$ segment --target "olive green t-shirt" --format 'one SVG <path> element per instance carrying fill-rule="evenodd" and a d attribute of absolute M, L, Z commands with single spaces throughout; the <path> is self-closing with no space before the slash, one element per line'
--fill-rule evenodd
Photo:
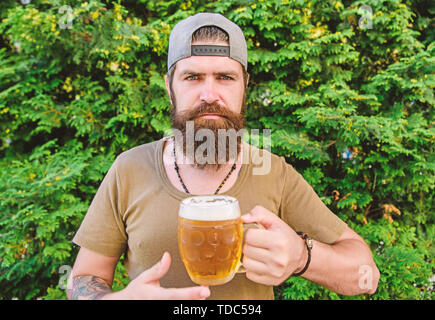
<path fill-rule="evenodd" d="M 176 288 L 195 286 L 189 277 L 179 254 L 177 239 L 177 220 L 180 201 L 190 195 L 175 188 L 170 182 L 165 172 L 162 154 L 165 138 L 154 142 L 141 145 L 124 152 L 118 156 L 104 178 L 73 241 L 77 245 L 108 256 L 118 256 L 125 252 L 125 266 L 131 280 L 158 262 L 166 250 L 171 254 L 172 262 L 169 271 L 160 281 L 161 287 Z M 284 158 L 243 143 L 243 163 L 236 181 L 230 189 L 223 193 L 238 199 L 242 215 L 247 213 L 257 205 L 261 205 L 277 215 L 296 231 L 304 231 L 314 239 L 326 243 L 332 243 L 339 238 L 346 228 L 346 224 L 327 208 L 312 188 L 294 168 L 285 162 Z M 211 295 L 208 299 L 274 299 L 273 288 L 247 279 L 244 273 L 238 273 L 229 283 L 219 286 L 210 286 Z M 270 156 L 270 170 L 268 174 L 258 174 L 261 162 L 266 156 Z"/>

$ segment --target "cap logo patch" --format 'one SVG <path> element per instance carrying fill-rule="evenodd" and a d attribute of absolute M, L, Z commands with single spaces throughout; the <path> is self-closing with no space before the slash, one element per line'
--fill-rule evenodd
<path fill-rule="evenodd" d="M 208 56 L 230 56 L 230 47 L 228 46 L 207 45 L 206 45 L 191 45 L 191 55 Z"/>

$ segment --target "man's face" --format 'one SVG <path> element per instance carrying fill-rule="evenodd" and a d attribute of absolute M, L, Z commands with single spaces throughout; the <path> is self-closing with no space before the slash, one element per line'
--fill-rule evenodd
<path fill-rule="evenodd" d="M 244 110 L 246 86 L 243 74 L 243 68 L 240 63 L 228 57 L 214 56 L 193 56 L 179 61 L 178 60 L 173 77 L 172 90 L 166 76 L 165 83 L 173 105 L 173 109 L 171 118 L 173 127 L 181 131 L 184 137 L 184 143 L 183 147 L 185 155 L 199 165 L 194 156 L 186 154 L 186 126 L 188 121 L 193 121 L 195 134 L 203 129 L 211 130 L 215 138 L 207 143 L 214 144 L 215 155 L 210 157 L 215 159 L 214 164 L 222 164 L 240 151 L 240 138 L 233 133 L 229 133 L 230 138 L 237 139 L 237 150 L 230 150 L 226 140 L 219 139 L 219 131 L 224 130 L 228 133 L 230 129 L 238 133 L 244 126 Z M 202 140 L 191 139 L 195 141 L 194 152 L 202 145 Z M 225 150 L 226 159 L 218 158 L 219 149 Z M 218 169 L 219 165 L 214 166 L 209 162 L 210 166 Z M 227 45 L 219 42 L 212 44 L 219 45 Z M 194 43 L 198 44 L 211 44 L 209 43 Z"/>
<path fill-rule="evenodd" d="M 198 108 L 205 103 L 217 105 L 225 111 L 229 111 L 235 113 L 240 114 L 244 103 L 245 86 L 242 67 L 240 63 L 228 57 L 216 56 L 193 56 L 178 61 L 174 73 L 172 85 L 174 102 L 175 113 L 184 113 L 192 111 Z M 218 114 L 205 114 L 201 116 L 204 119 L 219 119 Z M 168 93 L 170 94 L 169 84 L 165 76 Z M 224 43 L 214 43 L 217 45 L 227 45 Z M 200 45 L 206 43 L 194 43 Z"/>

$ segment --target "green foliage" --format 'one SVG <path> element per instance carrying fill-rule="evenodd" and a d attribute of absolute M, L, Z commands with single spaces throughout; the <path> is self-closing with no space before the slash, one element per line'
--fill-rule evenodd
<path fill-rule="evenodd" d="M 87 1 L 35 0 L 24 6 L 18 1 L 7 0 L 0 3 L 0 155 L 0 299 L 65 299 L 65 292 L 59 288 L 60 266 L 73 264 L 77 251 L 71 241 L 101 181 L 117 154 L 134 146 L 156 140 L 170 127 L 169 114 L 170 106 L 163 79 L 166 69 L 166 56 L 170 29 L 180 20 L 196 12 L 210 11 L 222 13 L 242 27 L 248 42 L 250 83 L 248 95 L 247 123 L 249 128 L 272 129 L 272 152 L 283 156 L 300 171 L 329 207 L 361 235 L 371 248 L 382 276 L 377 292 L 370 296 L 343 297 L 301 278 L 291 278 L 277 289 L 278 299 L 433 299 L 433 285 L 429 280 L 434 274 L 434 211 L 435 159 L 433 150 L 435 131 L 433 126 L 435 72 L 433 10 L 429 8 L 430 1 L 318 1 L 279 0 L 167 1 Z M 114 281 L 115 291 L 128 284 L 124 266 L 119 262 Z M 372 29 L 359 24 L 363 4 L 372 8 Z M 72 28 L 62 28 L 68 20 L 66 13 L 58 10 L 65 4 L 71 6 L 73 13 Z"/>

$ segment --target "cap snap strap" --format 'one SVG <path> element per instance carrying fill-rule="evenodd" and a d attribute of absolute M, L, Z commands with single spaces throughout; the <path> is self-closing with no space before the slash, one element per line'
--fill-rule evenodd
<path fill-rule="evenodd" d="M 195 55 L 216 56 L 230 56 L 230 47 L 228 46 L 207 45 L 191 45 L 191 55 Z"/>

